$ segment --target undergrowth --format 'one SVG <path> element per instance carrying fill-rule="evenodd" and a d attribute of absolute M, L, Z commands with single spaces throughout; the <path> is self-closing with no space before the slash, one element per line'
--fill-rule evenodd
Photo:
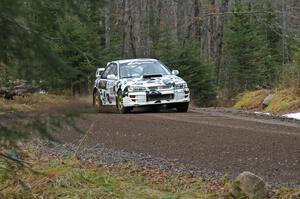
<path fill-rule="evenodd" d="M 21 96 L 17 96 L 14 100 L 6 100 L 2 98 L 0 98 L 0 111 L 7 112 L 23 112 L 38 111 L 38 110 L 46 108 L 52 105 L 67 104 L 69 101 L 68 97 L 55 95 L 47 94 L 48 95 L 42 94 L 30 94 L 30 95 L 22 97 Z"/>
<path fill-rule="evenodd" d="M 299 111 L 300 107 L 300 98 L 299 94 L 298 94 L 291 89 L 283 89 L 281 90 L 277 89 L 279 90 L 274 90 L 269 92 L 265 90 L 251 91 L 244 92 L 244 93 L 239 96 L 237 102 L 234 107 L 234 108 L 239 109 L 251 110 L 255 110 L 279 114 L 292 112 Z M 267 107 L 263 107 L 263 103 L 264 99 L 270 94 L 274 95 L 270 103 Z"/>
<path fill-rule="evenodd" d="M 262 107 L 263 100 L 268 96 L 268 91 L 264 90 L 257 90 L 259 91 L 245 92 L 238 96 L 238 98 L 237 102 L 234 107 L 238 109 L 244 109 L 248 110 L 259 109 Z"/>
<path fill-rule="evenodd" d="M 45 157 L 35 151 L 31 150 L 24 153 L 27 161 L 31 164 L 31 169 L 18 171 L 18 179 L 5 175 L 5 170 L 0 170 L 0 198 L 9 199 L 13 198 L 28 199 L 43 199 L 70 198 L 74 199 L 79 198 L 100 199 L 98 198 L 109 199 L 170 199 L 191 199 L 196 198 L 205 199 L 216 198 L 233 199 L 229 192 L 231 186 L 231 182 L 227 180 L 224 183 L 221 179 L 219 183 L 204 182 L 199 178 L 186 175 L 175 175 L 152 168 L 134 165 L 129 163 L 121 165 L 114 165 L 110 166 L 104 165 L 98 165 L 88 162 L 79 160 L 71 156 L 64 159 L 55 159 L 52 157 Z M 300 195 L 300 189 L 294 189 L 282 188 L 273 190 L 273 198 L 286 199 L 293 198 Z"/>
<path fill-rule="evenodd" d="M 286 89 L 284 90 L 278 90 L 274 92 L 274 97 L 268 107 L 267 106 L 265 110 L 266 112 L 277 113 L 281 113 L 297 111 L 300 107 L 300 96 L 291 90 Z"/>
<path fill-rule="evenodd" d="M 0 198 L 22 198 L 26 199 L 37 198 L 88 198 L 92 199 L 101 198 L 146 198 L 176 199 L 183 198 L 216 198 L 223 190 L 218 187 L 219 193 L 211 187 L 217 187 L 203 182 L 201 179 L 189 176 L 176 176 L 164 173 L 158 170 L 145 167 L 131 165 L 121 166 L 98 166 L 87 162 L 83 162 L 71 157 L 64 160 L 50 159 L 49 158 L 37 159 L 31 161 L 32 169 L 39 172 L 34 173 L 28 170 L 23 171 L 23 175 L 21 175 L 17 181 L 4 176 L 4 172 L 0 172 L 1 186 Z M 35 158 L 40 155 L 35 154 Z"/>

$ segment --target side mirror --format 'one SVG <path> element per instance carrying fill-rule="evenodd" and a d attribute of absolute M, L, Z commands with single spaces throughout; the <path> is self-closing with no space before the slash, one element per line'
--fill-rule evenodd
<path fill-rule="evenodd" d="M 111 74 L 107 76 L 107 79 L 110 80 L 117 80 L 117 77 L 113 74 Z"/>
<path fill-rule="evenodd" d="M 177 70 L 172 70 L 172 74 L 175 75 L 179 75 L 179 71 Z"/>
<path fill-rule="evenodd" d="M 96 78 L 100 78 L 105 69 L 106 68 L 98 68 L 96 74 Z"/>

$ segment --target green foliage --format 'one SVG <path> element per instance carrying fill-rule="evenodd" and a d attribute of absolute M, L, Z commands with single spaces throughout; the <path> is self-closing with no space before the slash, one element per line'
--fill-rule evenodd
<path fill-rule="evenodd" d="M 292 88 L 295 94 L 300 94 L 300 38 L 295 36 L 290 46 L 290 48 L 292 51 L 291 58 L 292 56 L 292 61 L 284 65 L 281 75 L 280 80 L 281 87 L 288 88 Z"/>
<path fill-rule="evenodd" d="M 156 57 L 172 69 L 178 69 L 180 72 L 180 76 L 184 78 L 188 83 L 191 90 L 192 95 L 193 99 L 197 105 L 205 106 L 210 105 L 214 101 L 216 92 L 212 69 L 213 71 L 213 67 L 205 62 L 201 55 L 200 44 L 193 38 L 188 38 L 181 43 L 179 42 L 177 43 L 173 40 L 169 28 L 158 32 L 158 30 L 154 28 L 150 33 L 154 32 L 152 36 L 154 39 L 153 49 L 154 57 Z"/>
<path fill-rule="evenodd" d="M 92 28 L 80 21 L 79 17 L 73 16 L 67 16 L 58 22 L 59 26 L 58 27 L 59 31 L 57 36 L 62 39 L 58 42 L 53 44 L 53 49 L 55 53 L 61 57 L 68 66 L 71 66 L 72 70 L 70 71 L 63 71 L 62 77 L 65 83 L 70 83 L 71 89 L 77 86 L 78 89 L 80 89 L 80 85 L 86 85 L 89 79 L 91 79 L 91 74 L 93 74 L 97 63 L 97 59 L 93 57 L 99 57 L 96 52 L 99 51 L 99 42 L 97 42 L 97 36 Z"/>
<path fill-rule="evenodd" d="M 232 97 L 246 90 L 253 90 L 259 88 L 272 88 L 278 84 L 279 76 L 281 70 L 281 66 L 284 61 L 282 51 L 282 31 L 280 26 L 277 22 L 277 18 L 271 0 L 258 2 L 258 10 L 259 14 L 244 14 L 253 11 L 249 5 L 240 2 L 236 2 L 233 12 L 234 13 L 231 17 L 225 31 L 225 39 L 224 54 L 221 75 L 221 80 L 222 79 L 220 87 L 227 91 L 227 97 Z"/>
<path fill-rule="evenodd" d="M 225 87 L 229 90 L 232 95 L 236 94 L 245 90 L 250 90 L 263 85 L 264 78 L 263 77 L 264 72 L 263 69 L 263 51 L 264 53 L 263 39 L 260 27 L 256 20 L 252 15 L 246 15 L 241 12 L 247 12 L 249 8 L 245 6 L 238 2 L 235 6 L 233 15 L 230 19 L 227 29 L 225 33 L 225 47 L 224 52 L 225 54 L 223 70 L 223 82 Z"/>
<path fill-rule="evenodd" d="M 263 84 L 262 86 L 269 88 L 273 87 L 278 83 L 279 77 L 279 73 L 282 62 L 283 55 L 282 54 L 282 31 L 280 26 L 277 22 L 277 17 L 271 0 L 268 0 L 260 2 L 258 10 L 263 13 L 256 17 L 257 22 L 261 27 L 261 34 L 263 41 L 263 51 L 261 55 L 262 59 Z"/>
<path fill-rule="evenodd" d="M 103 6 L 103 1 L 95 1 L 91 0 L 87 1 L 77 1 L 73 0 L 61 1 L 56 0 L 52 1 L 48 0 L 42 1 L 33 0 L 25 1 L 22 0 L 12 1 L 3 0 L 0 5 L 0 69 L 6 77 L 0 77 L 0 81 L 3 82 L 8 79 L 13 79 L 20 78 L 30 80 L 43 81 L 45 86 L 57 92 L 61 92 L 65 89 L 76 89 L 77 91 L 84 87 L 91 81 L 91 73 L 99 64 L 100 40 L 97 34 L 102 27 L 99 23 L 100 13 L 99 6 Z"/>
<path fill-rule="evenodd" d="M 98 0 L 46 0 L 42 1 L 36 0 L 2 0 L 0 6 L 0 85 L 5 84 L 10 79 L 20 78 L 30 80 L 42 81 L 44 87 L 48 87 L 53 92 L 60 93 L 66 90 L 76 93 L 83 93 L 88 90 L 93 81 L 96 67 L 103 66 L 109 61 L 123 58 L 124 30 L 125 19 L 121 15 L 125 6 L 112 1 Z M 258 87 L 270 88 L 277 85 L 279 77 L 283 80 L 293 76 L 293 71 L 289 67 L 296 68 L 295 64 L 291 63 L 297 55 L 297 47 L 290 45 L 287 50 L 282 49 L 283 39 L 292 44 L 295 40 L 290 40 L 291 35 L 282 35 L 288 30 L 283 30 L 278 22 L 278 16 L 271 0 L 256 1 L 254 9 L 243 1 L 235 1 L 233 14 L 226 14 L 227 24 L 226 23 L 220 82 L 219 88 L 226 90 L 229 97 L 244 91 L 254 89 Z M 205 34 L 195 33 L 195 29 L 200 30 L 205 29 L 205 18 L 197 23 L 190 23 L 185 31 L 180 27 L 180 32 L 188 32 L 185 38 L 177 39 L 176 30 L 167 24 L 162 25 L 161 15 L 157 4 L 153 1 L 148 1 L 145 28 L 133 38 L 134 42 L 139 39 L 146 46 L 136 46 L 137 55 L 148 55 L 163 60 L 167 65 L 179 67 L 183 75 L 197 92 L 196 96 L 201 96 L 198 101 L 206 103 L 211 97 L 215 86 L 211 82 L 212 76 L 211 71 L 214 66 L 205 64 L 203 56 L 212 56 L 203 54 L 203 42 L 206 38 Z M 104 9 L 105 3 L 109 4 L 110 14 L 109 24 L 105 24 Z M 106 31 L 109 31 L 110 45 L 106 46 Z M 217 37 L 212 31 L 210 36 Z"/>
<path fill-rule="evenodd" d="M 185 80 L 189 83 L 189 88 L 190 86 L 192 94 L 194 101 L 195 99 L 196 104 L 203 106 L 208 105 L 214 100 L 215 96 L 215 86 L 212 72 L 212 66 L 204 62 L 204 60 L 201 56 L 200 50 L 197 44 L 194 40 L 190 39 L 185 41 L 185 42 L 182 46 L 178 46 L 179 51 L 177 56 L 176 63 L 174 63 L 174 66 L 177 66 Z"/>

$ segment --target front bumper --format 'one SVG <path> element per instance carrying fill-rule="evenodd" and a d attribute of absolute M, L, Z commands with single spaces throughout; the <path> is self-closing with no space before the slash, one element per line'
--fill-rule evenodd
<path fill-rule="evenodd" d="M 153 105 L 161 105 L 175 103 L 180 103 L 189 102 L 190 100 L 190 94 L 189 89 L 179 89 L 175 90 L 165 90 L 149 92 L 131 92 L 123 98 L 123 103 L 124 107 L 135 107 Z"/>

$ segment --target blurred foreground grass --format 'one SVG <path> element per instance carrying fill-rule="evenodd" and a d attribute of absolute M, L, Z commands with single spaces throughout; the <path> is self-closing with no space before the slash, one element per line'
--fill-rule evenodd
<path fill-rule="evenodd" d="M 220 179 L 220 183 L 214 183 L 203 181 L 199 178 L 186 175 L 175 175 L 161 171 L 156 169 L 129 164 L 108 166 L 104 165 L 98 165 L 88 162 L 79 160 L 71 156 L 63 160 L 56 159 L 52 157 L 45 157 L 32 150 L 23 152 L 23 158 L 32 164 L 32 170 L 23 171 L 17 175 L 18 179 L 14 177 L 5 175 L 5 171 L 0 171 L 0 198 L 22 198 L 26 199 L 43 198 L 70 198 L 74 199 L 79 198 L 99 199 L 100 198 L 109 199 L 113 198 L 136 199 L 178 199 L 182 198 L 191 199 L 195 198 L 206 199 L 214 198 L 233 199 L 229 192 L 231 184 L 228 180 Z M 293 198 L 300 190 L 294 189 L 283 188 L 281 189 L 273 190 L 274 194 L 273 198 L 288 199 Z"/>
<path fill-rule="evenodd" d="M 166 199 L 189 198 L 214 198 L 223 193 L 224 189 L 218 185 L 209 185 L 198 178 L 187 176 L 176 176 L 162 172 L 156 169 L 149 168 L 131 165 L 115 166 L 101 166 L 86 162 L 80 161 L 74 158 L 68 158 L 64 160 L 60 160 L 51 158 L 35 158 L 40 156 L 31 151 L 30 153 L 33 159 L 27 157 L 26 159 L 32 163 L 32 169 L 39 172 L 35 174 L 31 171 L 24 172 L 20 175 L 18 180 L 5 175 L 4 171 L 0 171 L 0 198 L 75 198 L 88 198 L 92 199 L 101 198 L 130 198 L 144 199 L 157 198 Z"/>
<path fill-rule="evenodd" d="M 88 97 L 77 97 L 75 101 L 74 99 L 76 98 L 72 97 L 59 95 L 47 94 L 33 94 L 23 97 L 19 96 L 14 98 L 16 99 L 14 100 L 6 100 L 2 98 L 0 98 L 0 111 L 5 112 L 27 112 L 38 111 L 48 109 L 52 107 L 58 107 L 66 105 L 74 101 L 78 102 L 86 102 L 88 101 Z"/>

